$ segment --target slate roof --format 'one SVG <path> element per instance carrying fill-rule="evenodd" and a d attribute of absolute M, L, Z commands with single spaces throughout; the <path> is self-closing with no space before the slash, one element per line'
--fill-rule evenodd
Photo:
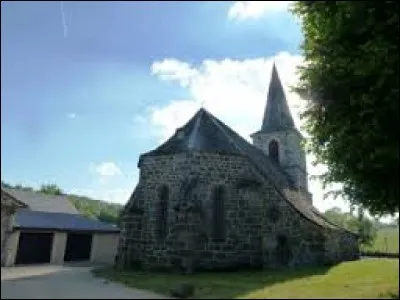
<path fill-rule="evenodd" d="M 289 129 L 287 128 L 295 129 L 294 121 L 290 112 L 285 95 L 275 64 L 273 64 L 272 73 L 268 92 L 267 101 L 262 126 L 260 132 L 270 132 L 284 130 Z"/>
<path fill-rule="evenodd" d="M 119 232 L 119 228 L 110 224 L 91 219 L 81 215 L 76 214 L 56 213 L 33 211 L 26 209 L 20 209 L 16 214 L 14 224 L 14 228 L 33 229 L 44 229 L 58 231 L 74 231 L 118 233 Z"/>
<path fill-rule="evenodd" d="M 30 191 L 2 187 L 2 190 L 17 200 L 25 204 L 33 211 L 52 212 L 74 214 L 79 214 L 78 210 L 74 207 L 72 203 L 68 200 L 67 196 L 59 195 L 51 195 Z"/>
<path fill-rule="evenodd" d="M 248 142 L 225 124 L 203 108 L 201 108 L 184 126 L 176 130 L 175 134 L 164 143 L 155 149 L 142 155 L 143 156 L 150 156 L 172 154 L 192 151 L 221 153 L 239 155 L 245 155 L 257 165 L 264 168 L 268 174 L 273 174 L 280 187 L 284 187 L 291 186 L 291 183 L 287 177 L 274 162 L 259 149 Z"/>
<path fill-rule="evenodd" d="M 232 142 L 229 136 L 228 136 L 221 130 L 219 125 L 215 122 L 215 118 L 209 114 L 206 110 L 202 108 L 182 127 L 177 129 L 174 135 L 164 143 L 154 150 L 144 155 L 152 155 L 167 154 L 191 151 L 216 152 L 241 154 Z"/>
<path fill-rule="evenodd" d="M 287 201 L 304 217 L 322 227 L 341 230 L 343 229 L 327 221 L 310 203 L 300 200 L 295 197 L 285 194 L 284 190 L 293 188 L 293 184 L 279 166 L 262 151 L 248 142 L 233 130 L 225 124 L 203 108 L 202 108 L 182 127 L 177 129 L 174 135 L 164 143 L 152 151 L 142 154 L 142 157 L 174 154 L 194 151 L 199 152 L 218 153 L 222 153 L 234 155 L 242 155 L 248 158 L 255 168 L 259 170 L 275 187 L 278 192 Z"/>

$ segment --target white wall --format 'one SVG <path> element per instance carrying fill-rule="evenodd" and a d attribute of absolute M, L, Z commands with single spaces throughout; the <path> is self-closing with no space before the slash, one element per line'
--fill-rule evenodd
<path fill-rule="evenodd" d="M 4 266 L 10 266 L 14 265 L 16 257 L 19 241 L 20 232 L 18 231 L 14 231 L 8 236 L 6 245 L 4 251 L 4 256 L 5 254 L 4 261 Z"/>
<path fill-rule="evenodd" d="M 119 233 L 93 233 L 92 247 L 91 256 L 90 262 L 94 264 L 109 265 L 114 264 L 117 251 L 118 244 L 119 238 Z"/>
<path fill-rule="evenodd" d="M 55 232 L 53 236 L 52 250 L 51 253 L 51 264 L 55 264 L 62 265 L 64 262 L 64 257 L 67 239 L 67 233 L 63 232 Z"/>

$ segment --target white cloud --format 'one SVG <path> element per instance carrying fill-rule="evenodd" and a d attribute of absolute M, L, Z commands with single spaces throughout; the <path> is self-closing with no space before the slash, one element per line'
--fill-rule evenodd
<path fill-rule="evenodd" d="M 119 175 L 122 175 L 122 171 L 120 169 L 115 163 L 111 162 L 104 162 L 94 166 L 92 164 L 91 168 L 99 175 L 103 177 L 111 177 Z"/>
<path fill-rule="evenodd" d="M 192 69 L 189 64 L 179 61 L 175 59 L 165 59 L 161 62 L 156 62 L 152 64 L 151 68 L 152 74 L 159 74 L 162 79 L 167 80 L 175 80 L 179 82 L 183 87 L 186 87 L 191 79 L 197 75 L 196 70 Z"/>
<path fill-rule="evenodd" d="M 292 1 L 237 1 L 228 9 L 228 18 L 231 19 L 243 20 L 246 19 L 257 19 L 267 15 L 267 14 L 280 12 L 285 11 L 289 8 L 288 7 Z"/>
<path fill-rule="evenodd" d="M 195 101 L 191 100 L 173 100 L 168 106 L 159 108 L 152 108 L 151 110 L 150 117 L 151 125 L 155 126 L 155 134 L 159 137 L 161 142 L 170 137 L 174 133 L 177 128 L 181 126 L 188 121 L 190 117 L 194 114 L 199 107 Z"/>
<path fill-rule="evenodd" d="M 88 197 L 95 200 L 102 200 L 111 203 L 116 203 L 124 205 L 126 204 L 133 190 L 134 186 L 133 187 L 121 188 L 103 188 L 99 187 L 93 188 L 77 189 L 73 189 L 68 192 L 74 194 Z"/>
<path fill-rule="evenodd" d="M 286 90 L 289 95 L 288 100 L 289 104 L 294 111 L 296 124 L 299 125 L 298 112 L 302 103 L 298 96 L 289 92 L 289 86 L 293 85 L 296 81 L 295 67 L 302 62 L 302 57 L 282 52 L 274 57 L 242 60 L 233 60 L 227 59 L 219 61 L 206 60 L 196 67 L 187 65 L 190 74 L 198 74 L 195 76 L 191 75 L 185 78 L 177 79 L 177 76 L 166 77 L 162 70 L 164 61 L 153 63 L 158 66 L 158 72 L 152 72 L 162 80 L 175 81 L 179 83 L 183 81 L 187 83 L 190 99 L 171 101 L 166 107 L 152 107 L 150 117 L 152 124 L 159 128 L 160 139 L 163 140 L 169 137 L 177 127 L 182 126 L 202 105 L 229 125 L 233 127 L 246 138 L 250 140 L 249 135 L 259 129 L 263 115 L 273 59 L 275 61 Z M 168 74 L 173 73 L 173 69 L 169 69 Z M 177 72 L 181 71 L 177 67 Z"/>
<path fill-rule="evenodd" d="M 171 136 L 177 128 L 185 124 L 201 106 L 203 102 L 205 108 L 249 141 L 251 140 L 249 135 L 260 128 L 266 103 L 266 98 L 271 74 L 272 62 L 275 61 L 297 128 L 300 126 L 299 114 L 305 103 L 298 95 L 291 92 L 289 88 L 297 83 L 296 67 L 303 62 L 302 57 L 297 55 L 292 55 L 286 52 L 282 52 L 273 57 L 265 57 L 253 59 L 237 60 L 226 59 L 218 61 L 214 60 L 206 60 L 196 67 L 185 62 L 170 59 L 154 62 L 152 69 L 152 73 L 165 81 L 175 82 L 186 87 L 190 95 L 189 99 L 177 100 L 172 100 L 164 107 L 151 107 L 148 119 L 153 127 L 151 131 L 156 133 L 161 143 Z M 323 201 L 324 192 L 320 181 L 310 180 L 309 184 L 316 207 L 323 211 L 333 206 L 338 206 L 348 211 L 348 205 L 342 200 L 338 199 L 333 201 L 331 197 Z M 311 165 L 312 156 L 307 156 L 308 173 L 315 175 L 325 171 L 323 166 L 315 167 Z"/>
<path fill-rule="evenodd" d="M 76 114 L 74 113 L 68 113 L 67 116 L 69 119 L 75 119 L 76 118 Z"/>

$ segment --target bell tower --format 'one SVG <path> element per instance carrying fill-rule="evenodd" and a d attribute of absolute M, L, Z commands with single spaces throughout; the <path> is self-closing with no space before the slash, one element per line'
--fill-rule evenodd
<path fill-rule="evenodd" d="M 267 155 L 286 173 L 288 177 L 297 188 L 302 189 L 308 192 L 308 185 L 305 152 L 301 145 L 303 138 L 301 134 L 296 128 L 291 114 L 289 109 L 285 95 L 275 64 L 273 64 L 272 72 L 262 126 L 260 130 L 251 135 L 254 145 L 263 151 Z"/>

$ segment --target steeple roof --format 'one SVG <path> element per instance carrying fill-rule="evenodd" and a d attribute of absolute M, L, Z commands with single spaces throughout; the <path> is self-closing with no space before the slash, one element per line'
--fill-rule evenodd
<path fill-rule="evenodd" d="M 265 110 L 264 117 L 262 125 L 261 132 L 269 132 L 283 130 L 290 128 L 295 129 L 294 121 L 290 112 L 285 95 L 276 67 L 274 62 L 272 69 L 272 73 L 268 92 L 266 109 Z"/>

